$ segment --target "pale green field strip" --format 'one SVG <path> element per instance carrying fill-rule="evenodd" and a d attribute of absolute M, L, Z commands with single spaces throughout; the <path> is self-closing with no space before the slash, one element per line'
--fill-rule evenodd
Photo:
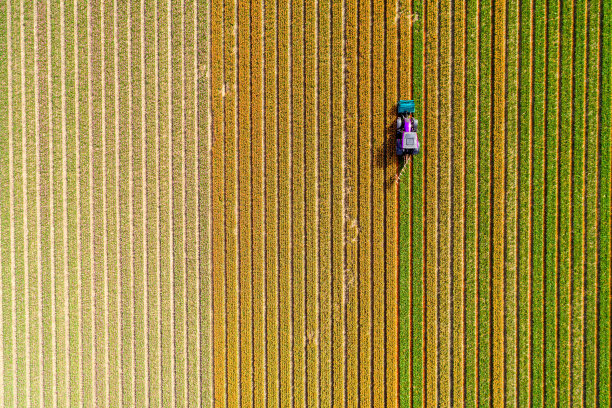
<path fill-rule="evenodd" d="M 424 154 L 413 160 L 411 177 L 400 185 L 400 400 L 403 406 L 587 406 L 610 405 L 610 351 L 610 102 L 606 96 L 611 84 L 610 40 L 609 7 L 605 2 L 552 3 L 471 1 L 449 4 L 442 0 L 426 2 L 424 32 L 414 21 L 409 31 L 413 41 L 411 65 L 400 71 L 410 71 L 413 78 L 423 74 L 423 102 L 414 93 L 419 81 L 413 81 L 413 96 L 424 123 L 420 130 Z M 414 273 L 422 249 L 417 244 L 425 242 L 425 277 Z M 414 173 L 418 162 L 423 164 L 426 174 Z M 420 198 L 414 185 L 423 185 L 424 198 Z M 436 63 L 424 67 L 417 57 Z M 417 325 L 421 315 L 425 318 L 424 328 Z M 416 219 L 417 211 L 423 211 L 426 218 Z M 425 43 L 415 45 L 420 37 Z"/>
<path fill-rule="evenodd" d="M 6 112 L 2 178 L 7 186 L 2 196 L 1 262 L 2 266 L 2 405 L 114 406 L 209 405 L 211 401 L 211 363 L 209 343 L 210 313 L 209 263 L 207 259 L 208 227 L 209 210 L 208 119 L 196 101 L 201 97 L 207 98 L 207 82 L 199 77 L 199 61 L 207 61 L 199 21 L 206 27 L 207 9 L 197 9 L 195 3 L 95 2 L 3 2 L 2 82 L 7 85 L 6 100 L 1 99 Z"/>

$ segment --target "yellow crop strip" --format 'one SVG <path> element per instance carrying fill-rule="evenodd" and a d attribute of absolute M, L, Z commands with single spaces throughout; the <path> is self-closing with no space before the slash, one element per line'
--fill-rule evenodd
<path fill-rule="evenodd" d="M 239 188 L 238 228 L 239 244 L 238 258 L 239 274 L 238 278 L 239 298 L 239 327 L 240 351 L 239 355 L 240 367 L 240 401 L 245 406 L 253 406 L 252 380 L 253 376 L 253 362 L 252 311 L 253 301 L 252 294 L 251 221 L 252 157 L 252 137 L 253 133 L 251 127 L 251 85 L 247 70 L 238 70 L 238 107 L 236 112 L 238 119 L 238 166 Z M 240 2 L 238 6 L 238 20 L 245 23 L 238 26 L 238 64 L 242 67 L 250 67 L 250 2 Z"/>
<path fill-rule="evenodd" d="M 264 98 L 263 89 L 263 26 L 262 22 L 263 5 L 261 1 L 254 1 L 251 5 L 251 18 L 255 23 L 251 25 L 251 99 L 249 103 L 251 118 L 251 173 L 252 188 L 251 192 L 252 208 L 252 277 L 253 355 L 254 374 L 253 378 L 254 406 L 264 406 L 266 401 L 266 371 L 267 365 L 265 319 L 266 294 L 264 285 L 265 279 L 265 245 L 264 210 L 265 206 L 264 185 L 264 124 L 263 119 L 264 109 L 263 102 Z"/>
<path fill-rule="evenodd" d="M 278 154 L 276 89 L 276 2 L 272 0 L 265 0 L 264 9 L 264 84 L 265 92 L 264 96 L 265 122 L 265 189 L 266 199 L 265 210 L 266 274 L 265 279 L 266 301 L 267 381 L 267 406 L 273 406 L 278 404 L 280 399 L 279 390 L 280 383 L 279 360 L 279 346 L 278 273 L 278 201 L 277 197 L 278 183 Z"/>
<path fill-rule="evenodd" d="M 344 119 L 346 113 L 344 109 L 344 98 L 345 94 L 343 76 L 344 65 L 343 16 L 342 2 L 332 2 L 330 7 L 331 19 L 331 45 L 330 49 L 331 59 L 331 112 L 332 127 L 330 137 L 331 160 L 330 179 L 332 196 L 331 201 L 331 277 L 330 317 L 331 337 L 331 360 L 330 365 L 333 384 L 331 405 L 338 406 L 345 404 L 347 394 L 345 372 L 346 348 L 344 332 L 346 325 L 345 281 L 346 277 L 345 262 L 345 246 L 346 242 L 345 227 L 345 204 L 344 200 L 345 182 L 345 173 L 344 160 L 346 137 L 344 130 Z"/>
<path fill-rule="evenodd" d="M 305 165 L 304 88 L 304 4 L 300 2 L 292 2 L 290 11 L 291 17 L 291 102 L 291 113 L 292 123 L 291 130 L 292 200 L 292 256 L 293 274 L 292 278 L 293 314 L 292 324 L 293 338 L 293 381 L 294 405 L 303 406 L 306 402 L 306 347 L 307 343 L 306 332 L 306 304 L 305 233 L 305 225 L 307 221 L 305 217 Z"/>
<path fill-rule="evenodd" d="M 359 199 L 358 208 L 358 251 L 359 267 L 357 284 L 358 288 L 358 315 L 359 321 L 358 325 L 359 337 L 358 346 L 359 360 L 359 401 L 366 406 L 372 406 L 372 386 L 371 382 L 372 368 L 372 313 L 371 288 L 372 284 L 371 245 L 372 228 L 371 217 L 372 199 L 371 180 L 372 154 L 370 136 L 372 127 L 371 108 L 371 86 L 370 82 L 371 74 L 370 68 L 371 64 L 370 45 L 371 34 L 370 29 L 371 17 L 371 11 L 369 2 L 358 2 L 358 17 L 358 84 L 357 88 L 358 102 L 358 122 L 359 182 L 358 195 Z"/>
<path fill-rule="evenodd" d="M 438 138 L 438 159 L 439 163 L 438 186 L 438 226 L 431 226 L 438 229 L 438 269 L 438 308 L 439 312 L 438 319 L 438 373 L 440 377 L 439 386 L 439 405 L 444 406 L 449 406 L 451 402 L 451 336 L 452 274 L 441 271 L 451 271 L 451 241 L 453 232 L 451 224 L 451 193 L 452 183 L 451 176 L 452 154 L 451 150 L 453 141 L 451 133 L 453 114 L 451 104 L 452 93 L 451 72 L 451 3 L 447 0 L 442 0 L 439 5 L 440 14 L 439 19 L 439 57 L 440 65 L 439 69 L 440 81 L 438 85 L 439 89 L 439 134 L 432 133 L 428 136 Z"/>
<path fill-rule="evenodd" d="M 358 64 L 357 49 L 357 5 L 355 1 L 347 1 L 345 11 L 345 78 L 344 82 L 345 86 L 345 172 L 343 176 L 345 180 L 345 253 L 344 300 L 346 317 L 345 324 L 345 348 L 346 356 L 345 401 L 348 406 L 355 406 L 359 400 L 359 320 L 359 275 L 358 246 L 360 230 L 359 223 L 359 130 L 358 123 L 360 116 L 358 104 L 361 99 L 357 92 L 358 87 L 357 68 Z"/>
<path fill-rule="evenodd" d="M 226 406 L 226 336 L 225 291 L 225 225 L 224 196 L 225 189 L 224 172 L 224 119 L 223 100 L 225 93 L 223 54 L 223 5 L 222 1 L 211 2 L 211 48 L 210 52 L 211 74 L 211 96 L 212 125 L 211 154 L 212 228 L 212 265 L 213 327 L 213 400 L 220 406 Z"/>
<path fill-rule="evenodd" d="M 492 175 L 493 202 L 492 249 L 493 253 L 492 270 L 492 294 L 491 298 L 492 306 L 492 375 L 493 387 L 492 403 L 497 406 L 505 404 L 505 377 L 504 322 L 505 306 L 504 301 L 505 279 L 505 191 L 506 187 L 505 172 L 506 138 L 506 3 L 498 1 L 495 5 L 495 14 L 493 24 L 495 48 L 493 59 L 494 63 L 493 108 L 494 115 L 492 151 L 493 158 Z"/>
<path fill-rule="evenodd" d="M 465 401 L 465 368 L 466 364 L 465 345 L 466 322 L 465 281 L 466 274 L 465 257 L 465 219 L 466 205 L 465 201 L 466 141 L 466 73 L 465 69 L 467 56 L 466 39 L 466 1 L 455 3 L 453 26 L 454 30 L 453 39 L 455 50 L 452 65 L 453 74 L 452 95 L 451 137 L 452 141 L 452 204 L 451 208 L 452 226 L 452 303 L 452 336 L 451 349 L 453 365 L 452 369 L 452 401 Z"/>
<path fill-rule="evenodd" d="M 381 185 L 385 196 L 385 227 L 385 284 L 383 288 L 385 303 L 385 340 L 385 388 L 386 402 L 388 406 L 397 406 L 399 402 L 399 360 L 398 300 L 398 242 L 399 244 L 397 211 L 398 205 L 398 187 L 395 182 L 395 176 L 398 170 L 398 162 L 395 151 L 395 129 L 393 125 L 396 118 L 395 108 L 398 98 L 398 67 L 399 63 L 397 53 L 398 43 L 397 8 L 390 4 L 385 4 L 385 13 L 386 28 L 385 35 L 385 82 L 384 115 L 380 116 L 384 118 L 384 143 L 385 165 L 384 181 Z"/>
<path fill-rule="evenodd" d="M 289 373 L 293 372 L 292 349 L 293 337 L 291 327 L 292 305 L 291 301 L 292 273 L 291 263 L 292 257 L 292 250 L 291 183 L 291 154 L 290 129 L 287 124 L 291 122 L 290 116 L 289 63 L 289 29 L 288 2 L 279 0 L 277 17 L 278 49 L 277 61 L 278 83 L 277 103 L 278 111 L 278 175 L 279 217 L 278 221 L 279 235 L 279 310 L 280 332 L 279 342 L 280 350 L 280 373 L 285 373 L 280 375 L 280 400 L 281 406 L 290 405 L 293 398 L 292 377 Z"/>
<path fill-rule="evenodd" d="M 438 51 L 432 47 L 428 47 L 426 52 L 425 59 L 436 63 L 426 64 L 425 75 L 428 79 L 425 85 L 425 101 L 423 113 L 423 121 L 427 123 L 427 145 L 423 150 L 423 156 L 425 171 L 425 184 L 424 188 L 425 204 L 424 215 L 429 222 L 425 224 L 425 313 L 425 347 L 426 351 L 425 362 L 425 395 L 426 405 L 431 407 L 439 405 L 439 394 L 438 379 L 439 375 L 438 354 L 438 270 L 438 197 L 437 193 L 438 185 L 438 166 L 437 162 L 438 152 L 438 106 L 439 95 L 438 82 Z M 437 14 L 430 10 L 437 10 L 438 2 L 434 0 L 428 0 L 425 7 L 426 20 L 425 25 L 426 43 L 437 44 L 439 36 L 439 24 Z"/>
<path fill-rule="evenodd" d="M 331 238 L 332 230 L 331 215 L 331 186 L 334 181 L 331 177 L 331 157 L 330 144 L 334 142 L 331 136 L 331 124 L 330 53 L 330 5 L 328 0 L 318 0 L 317 39 L 317 87 L 318 91 L 317 128 L 317 154 L 316 159 L 318 192 L 317 196 L 318 216 L 318 260 L 319 274 L 316 292 L 318 296 L 319 317 L 318 321 L 319 345 L 319 378 L 320 384 L 319 397 L 321 406 L 330 406 L 332 402 L 332 363 L 331 284 L 331 276 L 333 272 L 331 262 Z"/>

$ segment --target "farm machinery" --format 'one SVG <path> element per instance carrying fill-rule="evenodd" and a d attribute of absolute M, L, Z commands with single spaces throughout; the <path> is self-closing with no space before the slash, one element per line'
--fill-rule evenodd
<path fill-rule="evenodd" d="M 400 178 L 408 158 L 418 154 L 420 149 L 420 145 L 417 134 L 418 124 L 418 120 L 414 117 L 415 105 L 413 100 L 399 100 L 397 108 L 397 112 L 398 116 L 396 124 L 396 154 L 403 159 L 402 167 L 397 177 L 396 181 L 399 181 Z"/>

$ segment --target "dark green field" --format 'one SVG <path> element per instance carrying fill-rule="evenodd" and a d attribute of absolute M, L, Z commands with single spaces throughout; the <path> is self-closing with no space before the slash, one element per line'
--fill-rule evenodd
<path fill-rule="evenodd" d="M 413 25 L 412 93 L 422 117 L 423 156 L 414 159 L 400 189 L 400 374 L 402 406 L 610 406 L 610 274 L 611 264 L 610 195 L 612 35 L 610 1 L 541 1 L 413 1 L 412 11 L 423 18 Z"/>

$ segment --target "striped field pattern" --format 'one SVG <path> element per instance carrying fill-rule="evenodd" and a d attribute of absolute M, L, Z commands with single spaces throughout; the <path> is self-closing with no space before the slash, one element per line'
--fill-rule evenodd
<path fill-rule="evenodd" d="M 605 0 L 249 0 L 0 0 L 0 406 L 310 406 L 498 406 L 610 406 L 611 234 L 612 2 Z M 397 99 L 415 99 L 422 153 L 409 161 L 398 184 L 393 132 Z"/>
<path fill-rule="evenodd" d="M 405 38 L 413 44 L 411 57 L 406 60 L 405 74 L 422 120 L 422 156 L 414 159 L 400 188 L 400 406 L 562 406 L 610 406 L 610 320 L 611 218 L 610 195 L 612 41 L 611 2 L 602 0 L 550 1 L 508 0 L 414 0 L 407 8 L 419 20 Z"/>
<path fill-rule="evenodd" d="M 212 398 L 210 260 L 210 153 L 207 74 L 208 6 L 191 2 L 111 1 L 3 0 L 0 4 L 0 152 L 2 187 L 0 191 L 0 339 L 0 405 L 8 407 L 27 406 L 209 406 Z"/>

